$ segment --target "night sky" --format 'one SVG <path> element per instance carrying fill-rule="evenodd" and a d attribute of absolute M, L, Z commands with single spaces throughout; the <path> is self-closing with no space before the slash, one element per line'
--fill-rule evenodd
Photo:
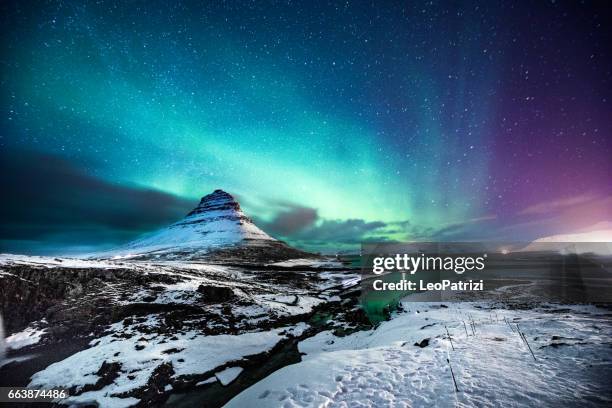
<path fill-rule="evenodd" d="M 240 2 L 165 2 L 152 0 L 112 2 L 2 2 L 0 158 L 0 251 L 31 253 L 71 253 L 108 248 L 181 218 L 204 195 L 219 187 L 236 195 L 247 213 L 267 232 L 302 248 L 327 251 L 355 248 L 362 240 L 453 240 L 476 239 L 528 240 L 554 234 L 584 231 L 612 224 L 612 20 L 606 2 L 575 1 L 459 2 Z"/>

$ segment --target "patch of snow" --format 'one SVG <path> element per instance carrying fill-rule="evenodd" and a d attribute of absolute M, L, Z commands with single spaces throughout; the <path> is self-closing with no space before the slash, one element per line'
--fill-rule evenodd
<path fill-rule="evenodd" d="M 240 375 L 244 368 L 236 366 L 237 367 L 229 367 L 222 371 L 215 373 L 215 376 L 223 386 L 225 386 L 232 382 Z"/>
<path fill-rule="evenodd" d="M 217 380 L 218 379 L 214 376 L 199 382 L 195 385 L 196 387 L 199 386 L 216 382 Z"/>
<path fill-rule="evenodd" d="M 257 295 L 253 297 L 259 305 L 279 313 L 290 315 L 302 314 L 311 312 L 315 306 L 325 302 L 325 300 L 313 296 L 291 295 L 282 296 L 274 295 Z"/>
<path fill-rule="evenodd" d="M 290 260 L 278 262 L 267 264 L 267 266 L 290 267 L 296 268 L 299 267 L 324 268 L 338 268 L 343 266 L 343 264 L 337 260 L 325 259 L 290 259 Z"/>
<path fill-rule="evenodd" d="M 0 266 L 15 264 L 20 265 L 43 266 L 49 268 L 57 267 L 74 268 L 101 268 L 105 269 L 123 267 L 130 267 L 125 265 L 120 265 L 110 261 L 106 261 L 88 260 L 76 258 L 62 258 L 56 257 L 36 256 L 7 254 L 0 254 Z M 134 268 L 136 265 L 132 265 Z"/>
<path fill-rule="evenodd" d="M 327 271 L 319 274 L 319 277 L 324 281 L 317 286 L 323 290 L 329 289 L 335 287 L 341 287 L 345 289 L 350 287 L 359 285 L 361 278 L 360 274 L 352 273 L 347 273 L 331 272 Z"/>
<path fill-rule="evenodd" d="M 62 267 L 67 268 L 118 269 L 132 269 L 147 272 L 164 273 L 176 275 L 176 269 L 184 269 L 208 273 L 226 273 L 231 270 L 233 274 L 239 272 L 226 266 L 205 264 L 189 261 L 149 261 L 145 262 L 141 261 L 134 261 L 120 262 L 116 260 L 100 260 L 77 258 L 71 258 L 6 254 L 0 254 L 0 266 L 20 265 L 37 266 L 42 266 L 48 268 Z M 4 275 L 15 276 L 15 275 L 4 271 L 0 271 L 0 276 Z"/>
<path fill-rule="evenodd" d="M 300 336 L 311 326 L 306 323 L 302 322 L 300 322 L 293 326 L 289 327 L 286 332 L 292 336 L 296 337 Z"/>
<path fill-rule="evenodd" d="M 73 404 L 77 406 L 90 405 L 108 408 L 124 408 L 131 407 L 139 403 L 139 399 L 132 397 L 123 398 L 112 395 L 114 392 L 103 389 L 104 390 L 90 391 L 79 396 L 71 397 L 64 400 L 67 403 Z"/>
<path fill-rule="evenodd" d="M 14 350 L 22 348 L 30 345 L 37 344 L 46 330 L 44 329 L 38 329 L 31 327 L 29 327 L 24 330 L 20 332 L 14 334 L 6 338 L 5 342 L 8 347 Z"/>

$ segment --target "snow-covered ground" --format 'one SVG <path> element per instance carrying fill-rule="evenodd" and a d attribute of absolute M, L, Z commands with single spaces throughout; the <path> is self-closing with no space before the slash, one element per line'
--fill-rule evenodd
<path fill-rule="evenodd" d="M 173 261 L 153 262 L 97 261 L 0 255 L 0 283 L 33 278 L 22 284 L 38 293 L 42 287 L 33 272 L 37 271 L 54 287 L 65 284 L 80 290 L 56 304 L 49 315 L 42 315 L 7 340 L 12 365 L 29 355 L 44 353 L 47 346 L 66 343 L 85 320 L 113 317 L 106 326 L 88 326 L 79 334 L 89 342 L 89 347 L 50 365 L 27 374 L 30 388 L 72 387 L 69 403 L 119 407 L 151 403 L 151 392 L 166 396 L 181 392 L 214 393 L 233 382 L 233 390 L 253 374 L 253 366 L 261 361 L 249 356 L 293 346 L 291 337 L 312 335 L 316 330 L 325 330 L 298 343 L 304 361 L 276 371 L 236 396 L 227 406 L 289 407 L 298 406 L 353 407 L 402 406 L 508 406 L 568 404 L 590 406 L 611 404 L 609 379 L 612 375 L 612 327 L 609 310 L 588 306 L 542 304 L 535 308 L 516 310 L 511 305 L 482 302 L 445 303 L 403 302 L 403 309 L 375 329 L 352 332 L 363 327 L 358 316 L 349 313 L 357 300 L 353 286 L 358 285 L 360 277 L 354 270 L 300 270 L 304 263 L 300 258 L 282 265 L 288 271 Z M 532 307 L 530 291 L 524 291 L 525 303 L 506 293 L 519 307 Z M 69 281 L 62 281 L 63 274 L 54 273 L 72 268 L 92 269 L 87 271 L 69 271 Z M 84 316 L 74 315 L 77 325 L 71 325 L 74 311 L 88 311 Z M 457 392 L 450 372 L 451 366 L 457 383 Z M 57 328 L 69 330 L 61 337 Z M 315 318 L 308 314 L 319 307 Z M 274 355 L 276 361 L 284 359 L 284 355 Z M 517 329 L 525 333 L 526 343 Z"/>
<path fill-rule="evenodd" d="M 223 386 L 227 385 L 237 378 L 243 371 L 243 367 L 230 367 L 214 374 L 216 378 Z"/>
<path fill-rule="evenodd" d="M 268 351 L 280 341 L 288 336 L 300 335 L 307 326 L 303 323 L 295 326 L 276 329 L 263 332 L 255 332 L 232 335 L 206 336 L 196 332 L 176 333 L 171 336 L 160 336 L 153 329 L 164 324 L 152 315 L 145 324 L 152 329 L 152 333 L 148 335 L 132 326 L 124 327 L 123 323 L 114 324 L 109 331 L 112 333 L 91 342 L 91 347 L 49 366 L 33 376 L 29 388 L 73 388 L 78 393 L 86 386 L 95 384 L 102 378 L 98 373 L 103 365 L 117 364 L 117 377 L 109 384 L 99 389 L 80 393 L 63 401 L 63 403 L 76 404 L 96 403 L 105 407 L 127 407 L 139 402 L 137 398 L 126 398 L 119 395 L 146 386 L 155 370 L 165 363 L 171 363 L 175 378 L 204 373 L 231 362 L 236 365 L 214 374 L 221 382 L 227 384 L 237 377 L 242 370 L 239 366 L 241 358 Z"/>
<path fill-rule="evenodd" d="M 151 403 L 151 387 L 161 383 L 160 393 L 171 394 L 175 388 L 192 390 L 203 388 L 212 383 L 229 385 L 252 365 L 252 356 L 267 352 L 296 336 L 301 336 L 308 328 L 309 313 L 323 304 L 338 304 L 342 300 L 338 295 L 347 276 L 355 276 L 351 271 L 336 271 L 332 276 L 310 270 L 287 272 L 225 265 L 174 261 L 136 262 L 0 255 L 0 281 L 8 288 L 23 287 L 27 299 L 48 289 L 53 306 L 16 332 L 11 332 L 6 342 L 10 358 L 2 361 L 3 365 L 28 371 L 24 385 L 34 388 L 69 387 L 72 397 L 62 402 L 73 404 L 95 404 L 106 407 L 119 407 Z M 28 361 L 74 339 L 88 339 L 88 348 L 61 357 L 56 363 L 42 367 Z M 55 292 L 50 289 L 64 286 L 69 289 L 60 300 L 54 301 Z M 5 367 L 2 379 L 9 381 L 9 369 Z M 88 324 L 96 320 L 107 324 Z"/>
<path fill-rule="evenodd" d="M 36 256 L 9 254 L 0 254 L 0 266 L 13 265 L 40 266 L 48 268 L 60 267 L 69 268 L 100 268 L 105 269 L 123 267 L 130 267 L 137 268 L 139 264 L 132 264 L 128 265 L 110 261 L 88 260 L 75 258 L 40 256 Z"/>
<path fill-rule="evenodd" d="M 608 311 L 591 306 L 563 306 L 545 305 L 539 310 L 489 309 L 486 303 L 452 303 L 444 304 L 403 302 L 404 311 L 373 330 L 358 332 L 345 337 L 336 337 L 328 330 L 300 343 L 299 348 L 305 355 L 301 363 L 284 367 L 241 393 L 228 403 L 226 407 L 303 407 L 307 406 L 344 407 L 399 407 L 550 406 L 560 403 L 583 406 L 600 406 L 612 403 L 609 380 L 612 376 L 612 327 Z M 517 325 L 528 341 L 523 341 L 517 330 Z M 456 392 L 451 372 L 451 365 L 457 385 Z M 452 346 L 447 335 L 447 327 L 452 339 Z M 528 348 L 527 342 L 535 355 L 535 360 Z M 476 325 L 472 333 L 471 321 Z"/>
<path fill-rule="evenodd" d="M 343 266 L 342 262 L 332 259 L 292 259 L 290 260 L 284 261 L 268 264 L 269 266 L 286 267 L 299 267 L 322 268 L 339 268 Z"/>
<path fill-rule="evenodd" d="M 22 331 L 14 334 L 6 338 L 5 342 L 8 347 L 14 350 L 38 343 L 46 330 L 44 329 L 39 329 L 32 327 L 28 327 Z"/>

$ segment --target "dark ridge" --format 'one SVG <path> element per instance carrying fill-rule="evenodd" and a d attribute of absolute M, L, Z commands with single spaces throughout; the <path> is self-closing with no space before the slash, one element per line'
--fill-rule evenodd
<path fill-rule="evenodd" d="M 231 194 L 217 188 L 213 193 L 207 195 L 202 198 L 198 206 L 188 214 L 188 216 L 211 211 L 229 210 L 240 211 L 241 207 Z"/>

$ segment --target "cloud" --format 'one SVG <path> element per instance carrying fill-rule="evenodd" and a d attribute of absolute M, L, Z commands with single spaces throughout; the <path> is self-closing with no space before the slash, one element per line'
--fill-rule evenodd
<path fill-rule="evenodd" d="M 347 220 L 325 220 L 295 235 L 295 238 L 302 240 L 323 241 L 330 242 L 353 243 L 358 243 L 362 241 L 366 235 L 382 228 L 386 226 L 386 223 L 379 221 L 367 222 L 361 219 L 349 219 Z"/>
<path fill-rule="evenodd" d="M 428 238 L 433 241 L 450 241 L 455 240 L 460 241 L 464 240 L 487 239 L 492 237 L 496 230 L 497 215 L 487 215 L 479 217 L 473 218 L 463 221 L 449 224 L 437 229 L 431 229 L 427 230 Z"/>
<path fill-rule="evenodd" d="M 2 189 L 2 198 L 0 202 L 0 251 L 44 252 L 45 247 L 57 249 L 65 246 L 89 248 L 107 246 L 122 243 L 142 233 L 180 219 L 196 203 L 165 193 L 140 187 L 113 184 L 87 174 L 84 166 L 56 156 L 21 150 L 5 150 L 0 153 L 0 178 Z"/>
<path fill-rule="evenodd" d="M 273 212 L 272 220 L 268 221 L 255 217 L 256 224 L 276 238 L 282 239 L 295 246 L 309 251 L 335 252 L 339 250 L 355 251 L 359 248 L 359 244 L 363 242 L 395 242 L 389 235 L 406 235 L 415 228 L 409 221 L 392 222 L 372 221 L 357 218 L 349 219 L 322 219 L 319 215 L 317 209 L 298 205 L 294 203 L 281 200 L 267 200 L 264 208 Z M 253 203 L 249 204 L 253 208 Z"/>
<path fill-rule="evenodd" d="M 555 211 L 534 217 L 529 213 L 520 218 L 515 223 L 501 227 L 500 232 L 515 239 L 524 240 L 531 240 L 551 235 L 572 234 L 594 230 L 596 225 L 606 225 L 612 222 L 612 195 L 593 196 L 590 200 L 558 200 L 554 203 L 562 202 L 566 205 L 555 205 Z"/>
<path fill-rule="evenodd" d="M 537 203 L 522 210 L 517 214 L 521 215 L 526 215 L 545 214 L 554 212 L 586 203 L 597 198 L 596 196 L 589 194 L 584 194 L 571 197 L 567 197 L 549 201 Z"/>
<path fill-rule="evenodd" d="M 317 209 L 298 205 L 290 202 L 274 200 L 267 203 L 267 208 L 277 210 L 271 221 L 266 221 L 259 219 L 254 220 L 266 231 L 275 236 L 303 246 L 324 245 L 331 247 L 340 244 L 357 244 L 368 239 L 372 239 L 372 233 L 380 233 L 379 241 L 386 240 L 387 228 L 400 228 L 409 224 L 408 222 L 392 223 L 387 223 L 380 221 L 366 221 L 362 219 L 349 219 L 343 220 L 323 219 L 319 217 Z"/>
<path fill-rule="evenodd" d="M 314 224 L 318 218 L 317 210 L 313 208 L 299 206 L 290 204 L 288 209 L 280 211 L 271 222 L 267 223 L 265 227 L 270 233 L 282 236 L 290 236 L 297 233 Z"/>
<path fill-rule="evenodd" d="M 310 251 L 332 252 L 343 251 L 353 251 L 357 250 L 361 242 L 387 242 L 390 240 L 384 230 L 389 225 L 380 221 L 373 221 L 369 222 L 362 219 L 349 219 L 347 220 L 321 220 L 304 229 L 286 238 L 289 243 Z"/>
<path fill-rule="evenodd" d="M 540 203 L 530 206 L 519 212 L 511 224 L 500 226 L 499 233 L 512 239 L 528 241 L 550 235 L 567 234 L 573 234 L 584 230 L 588 230 L 597 223 L 606 223 L 612 221 L 612 194 L 582 194 L 571 197 L 565 197 Z"/>

